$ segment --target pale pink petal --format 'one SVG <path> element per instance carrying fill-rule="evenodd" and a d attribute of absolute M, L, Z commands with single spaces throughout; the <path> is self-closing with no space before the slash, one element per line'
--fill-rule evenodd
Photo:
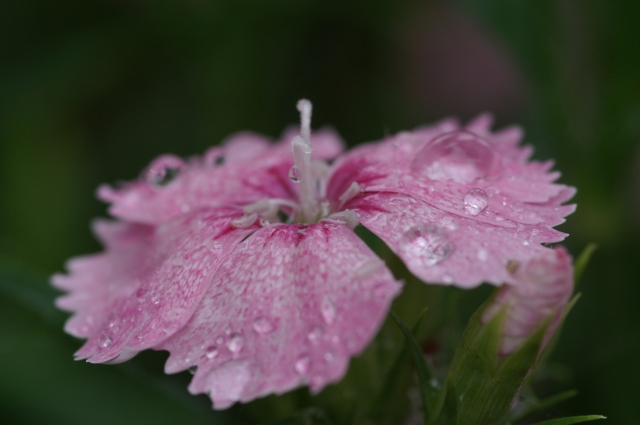
<path fill-rule="evenodd" d="M 431 129 L 421 129 L 412 133 L 401 133 L 380 143 L 363 145 L 342 156 L 333 168 L 327 189 L 327 195 L 334 208 L 341 208 L 343 204 L 343 195 L 355 182 L 362 192 L 388 191 L 405 194 L 428 203 L 447 212 L 502 227 L 514 227 L 517 223 L 526 225 L 541 224 L 552 226 L 563 222 L 565 216 L 573 211 L 575 206 L 560 206 L 575 189 L 563 185 L 552 183 L 559 177 L 559 173 L 549 171 L 553 162 L 525 162 L 530 153 L 530 149 L 516 147 L 522 132 L 515 128 L 508 128 L 503 133 L 489 133 L 490 117 L 484 114 L 468 125 L 466 130 L 474 130 L 481 134 L 449 130 L 456 124 L 449 122 L 441 123 Z M 469 209 L 467 199 L 479 190 L 486 199 L 478 210 Z"/>
<path fill-rule="evenodd" d="M 177 331 L 189 319 L 199 302 L 218 265 L 239 242 L 257 228 L 235 229 L 230 226 L 230 221 L 242 215 L 236 209 L 203 210 L 155 227 L 147 225 L 99 221 L 94 228 L 107 247 L 105 253 L 73 260 L 69 264 L 69 276 L 54 276 L 54 284 L 71 292 L 58 301 L 59 305 L 77 311 L 67 325 L 69 333 L 90 338 L 75 356 L 97 363 L 113 360 L 124 352 L 128 355 L 157 344 Z"/>
<path fill-rule="evenodd" d="M 484 282 L 499 285 L 505 282 L 515 283 L 514 277 L 508 272 L 508 266 L 511 262 L 522 263 L 534 256 L 549 251 L 541 243 L 559 242 L 567 235 L 543 225 L 525 225 L 513 222 L 510 227 L 494 225 L 448 212 L 406 195 L 389 192 L 374 194 L 365 193 L 349 202 L 346 207 L 357 212 L 361 224 L 380 237 L 403 261 L 412 273 L 429 283 L 452 284 L 467 288 L 474 287 Z"/>
<path fill-rule="evenodd" d="M 344 376 L 350 357 L 361 352 L 377 330 L 386 315 L 389 304 L 400 288 L 385 265 L 346 225 L 322 221 L 312 225 L 281 225 L 262 228 L 239 245 L 220 267 L 196 311 L 188 323 L 172 337 L 154 348 L 171 351 L 165 369 L 169 374 L 197 365 L 197 370 L 189 388 L 192 393 L 208 393 L 217 409 L 225 408 L 237 401 L 248 401 L 270 393 L 279 394 L 308 383 L 314 393 Z"/>

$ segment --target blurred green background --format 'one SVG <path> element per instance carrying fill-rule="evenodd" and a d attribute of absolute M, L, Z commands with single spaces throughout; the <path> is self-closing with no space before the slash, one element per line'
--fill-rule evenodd
<path fill-rule="evenodd" d="M 578 397 L 556 409 L 561 414 L 605 414 L 613 425 L 637 423 L 640 388 L 640 291 L 637 278 L 640 242 L 640 1 L 552 0 L 367 1 L 301 0 L 157 1 L 3 0 L 0 5 L 0 416 L 2 423 L 97 424 L 128 423 L 238 423 L 227 413 L 212 413 L 206 396 L 192 397 L 186 392 L 187 374 L 166 378 L 162 373 L 162 353 L 146 353 L 121 366 L 98 366 L 72 362 L 72 354 L 81 344 L 61 331 L 64 315 L 51 307 L 55 292 L 46 285 L 46 276 L 62 269 L 66 258 L 101 249 L 88 230 L 90 219 L 105 215 L 105 206 L 93 197 L 99 183 L 133 179 L 158 154 L 171 152 L 186 156 L 200 153 L 233 132 L 247 128 L 276 138 L 285 126 L 298 120 L 294 102 L 305 96 L 314 102 L 314 127 L 331 123 L 351 145 L 454 115 L 466 120 L 483 111 L 493 111 L 499 126 L 517 122 L 527 128 L 526 142 L 536 147 L 536 159 L 555 158 L 562 182 L 578 187 L 578 210 L 559 228 L 572 236 L 565 242 L 575 256 L 590 241 L 600 245 L 579 287 L 584 295 L 570 316 L 553 359 L 564 366 L 564 386 L 579 389 Z"/>

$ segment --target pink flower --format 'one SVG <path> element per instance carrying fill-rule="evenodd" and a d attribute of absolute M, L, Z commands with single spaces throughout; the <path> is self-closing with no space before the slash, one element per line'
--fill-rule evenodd
<path fill-rule="evenodd" d="M 522 133 L 515 127 L 491 134 L 489 116 L 482 116 L 464 128 L 451 120 L 360 147 L 344 155 L 329 166 L 326 161 L 339 155 L 343 144 L 329 129 L 310 135 L 311 103 L 301 100 L 302 130 L 287 132 L 280 143 L 272 144 L 260 136 L 243 133 L 189 161 L 165 155 L 153 162 L 140 179 L 117 190 L 103 185 L 97 195 L 111 204 L 110 212 L 122 221 L 97 220 L 93 229 L 107 248 L 104 253 L 72 259 L 67 266 L 70 274 L 53 276 L 54 285 L 70 292 L 58 300 L 59 307 L 75 312 L 66 325 L 67 332 L 89 340 L 75 355 L 90 362 L 121 362 L 148 348 L 168 350 L 171 354 L 165 367 L 167 374 L 198 366 L 189 389 L 193 393 L 209 393 L 216 409 L 307 384 L 314 393 L 344 376 L 350 357 L 362 351 L 375 333 L 400 286 L 384 263 L 351 230 L 360 222 L 383 239 L 403 259 L 412 272 L 429 282 L 471 287 L 484 282 L 518 284 L 506 268 L 509 261 L 523 262 L 549 250 L 539 243 L 560 241 L 566 235 L 551 228 L 575 208 L 560 205 L 574 194 L 574 189 L 552 183 L 559 175 L 548 172 L 552 163 L 527 162 L 531 149 L 517 147 Z"/>
<path fill-rule="evenodd" d="M 507 355 L 516 351 L 548 318 L 552 319 L 545 333 L 541 347 L 544 348 L 555 332 L 560 321 L 565 307 L 573 291 L 574 282 L 573 275 L 573 269 L 571 257 L 563 246 L 559 246 L 554 249 L 543 253 L 518 266 L 514 272 L 514 277 L 516 284 L 503 286 L 492 305 L 488 307 L 483 316 L 482 322 L 487 324 L 501 309 L 506 308 L 500 354 Z"/>

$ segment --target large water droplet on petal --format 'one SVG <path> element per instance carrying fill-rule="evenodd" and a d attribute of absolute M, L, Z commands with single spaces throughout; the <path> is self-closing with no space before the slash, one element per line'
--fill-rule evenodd
<path fill-rule="evenodd" d="M 310 364 L 310 358 L 307 356 L 302 356 L 295 362 L 294 367 L 295 371 L 300 374 L 305 374 L 308 372 Z"/>
<path fill-rule="evenodd" d="M 270 332 L 274 329 L 273 325 L 269 320 L 264 317 L 258 317 L 253 323 L 253 328 L 257 333 L 261 334 L 265 334 Z"/>
<path fill-rule="evenodd" d="M 234 353 L 239 353 L 237 352 L 241 351 L 244 346 L 244 337 L 240 334 L 236 334 L 232 335 L 227 343 L 227 346 L 230 351 Z"/>
<path fill-rule="evenodd" d="M 425 266 L 430 267 L 444 260 L 450 255 L 454 248 L 453 244 L 449 239 L 445 231 L 439 226 L 428 224 L 430 225 L 420 225 L 412 228 L 403 235 L 400 244 L 401 253 L 413 260 L 418 262 Z"/>
<path fill-rule="evenodd" d="M 448 181 L 453 181 L 461 183 L 468 183 L 497 174 L 502 170 L 501 158 L 487 141 L 474 134 L 462 131 L 445 134 L 433 140 L 420 150 L 413 161 L 412 168 L 415 171 L 425 175 L 431 180 Z"/>
<path fill-rule="evenodd" d="M 474 188 L 469 191 L 464 197 L 464 206 L 465 212 L 473 216 L 476 216 L 482 212 L 486 207 L 488 203 L 488 197 L 485 191 L 478 188 Z"/>
<path fill-rule="evenodd" d="M 289 177 L 293 182 L 298 183 L 300 180 L 300 170 L 295 165 L 291 167 L 289 171 Z"/>
<path fill-rule="evenodd" d="M 99 338 L 98 340 L 98 344 L 102 347 L 105 348 L 111 345 L 113 341 L 111 337 L 111 336 L 108 335 L 103 333 Z"/>
<path fill-rule="evenodd" d="M 175 179 L 185 164 L 181 158 L 173 155 L 163 155 L 152 162 L 145 172 L 145 179 L 151 184 L 158 186 L 165 186 Z"/>

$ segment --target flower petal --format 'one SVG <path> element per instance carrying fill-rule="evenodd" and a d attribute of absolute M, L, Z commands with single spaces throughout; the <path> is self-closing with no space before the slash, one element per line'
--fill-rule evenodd
<path fill-rule="evenodd" d="M 282 393 L 305 383 L 315 392 L 344 376 L 350 357 L 362 351 L 382 322 L 392 299 L 401 288 L 384 264 L 355 234 L 347 225 L 323 221 L 312 225 L 282 225 L 263 228 L 241 243 L 219 268 L 201 303 L 189 322 L 171 338 L 155 347 L 171 351 L 165 370 L 169 374 L 195 366 L 197 370 L 189 389 L 193 393 L 208 393 L 218 409 L 225 408 L 237 401 L 247 401 L 271 393 Z"/>
<path fill-rule="evenodd" d="M 90 338 L 75 356 L 96 363 L 110 361 L 124 353 L 131 357 L 132 353 L 155 345 L 177 331 L 191 317 L 219 264 L 236 245 L 256 228 L 232 229 L 230 221 L 241 216 L 241 212 L 231 209 L 199 211 L 156 227 L 142 224 L 119 223 L 104 220 L 96 222 L 95 231 L 108 247 L 105 253 L 75 259 L 69 262 L 69 276 L 58 275 L 53 278 L 54 285 L 72 291 L 58 300 L 59 306 L 77 311 L 67 324 L 67 331 L 75 335 Z"/>
<path fill-rule="evenodd" d="M 466 288 L 474 287 L 484 282 L 499 285 L 505 282 L 516 283 L 507 269 L 511 261 L 518 263 L 526 261 L 535 255 L 549 251 L 541 243 L 558 242 L 567 235 L 543 225 L 526 225 L 511 223 L 512 227 L 493 225 L 447 212 L 404 194 L 387 192 L 374 194 L 366 193 L 354 199 L 348 204 L 348 208 L 355 210 L 362 224 L 385 241 L 415 275 L 430 283 L 452 284 Z"/>
<path fill-rule="evenodd" d="M 482 115 L 468 125 L 463 132 L 454 121 L 444 121 L 433 126 L 420 129 L 412 133 L 404 132 L 378 143 L 361 146 L 342 156 L 333 169 L 327 189 L 327 194 L 334 209 L 343 207 L 340 197 L 356 182 L 363 192 L 391 191 L 408 195 L 448 212 L 503 227 L 513 227 L 517 223 L 528 225 L 537 224 L 556 225 L 564 221 L 563 217 L 574 211 L 574 206 L 560 206 L 567 199 L 566 195 L 574 192 L 573 188 L 553 183 L 560 175 L 556 172 L 549 172 L 553 162 L 525 162 L 531 153 L 529 148 L 517 146 L 522 133 L 517 127 L 511 127 L 497 133 L 491 133 L 488 127 L 491 122 L 490 115 Z M 488 200 L 483 208 L 470 216 L 465 207 L 465 198 L 469 193 L 481 191 Z M 432 165 L 439 155 L 451 155 L 448 163 Z M 444 146 L 433 148 L 439 143 Z"/>

